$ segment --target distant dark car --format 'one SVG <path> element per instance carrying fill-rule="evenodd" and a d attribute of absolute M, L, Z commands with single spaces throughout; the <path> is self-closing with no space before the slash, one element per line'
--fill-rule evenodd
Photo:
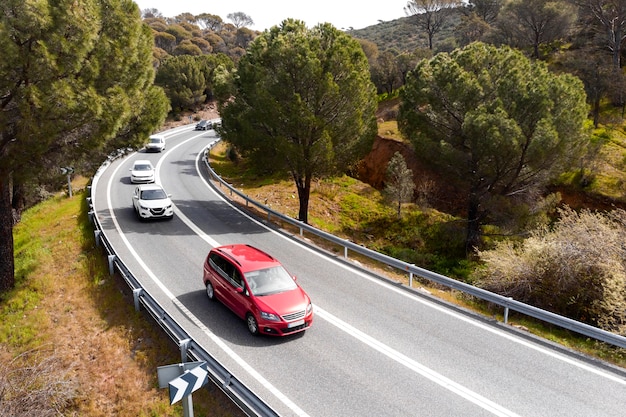
<path fill-rule="evenodd" d="M 280 336 L 302 332 L 311 326 L 313 319 L 313 307 L 309 297 L 296 281 L 275 258 L 260 250 L 251 246 L 242 244 L 214 247 L 205 259 L 203 280 L 209 300 L 218 299 L 240 317 L 246 321 L 249 332 L 254 335 L 261 334 Z"/>
<path fill-rule="evenodd" d="M 200 122 L 196 124 L 195 129 L 196 130 L 208 130 L 212 128 L 212 125 L 210 121 L 205 120 L 201 120 Z"/>

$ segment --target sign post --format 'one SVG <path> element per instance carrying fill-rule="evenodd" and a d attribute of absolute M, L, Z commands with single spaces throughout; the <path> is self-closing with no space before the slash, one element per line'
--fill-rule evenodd
<path fill-rule="evenodd" d="M 70 199 L 72 196 L 71 177 L 71 175 L 74 171 L 75 170 L 71 167 L 61 167 L 61 172 L 66 175 L 67 175 L 68 187 L 68 192 Z"/>
<path fill-rule="evenodd" d="M 182 400 L 184 417 L 193 417 L 193 407 L 191 393 L 205 385 L 208 381 L 208 370 L 206 361 L 196 361 L 158 367 L 157 371 L 158 375 L 159 388 L 169 387 L 170 405 Z"/>

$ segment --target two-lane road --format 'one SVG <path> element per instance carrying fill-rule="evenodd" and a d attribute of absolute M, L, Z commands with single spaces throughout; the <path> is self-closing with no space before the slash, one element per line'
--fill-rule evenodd
<path fill-rule="evenodd" d="M 196 132 L 188 128 L 167 132 L 167 151 L 162 154 L 138 154 L 113 162 L 98 179 L 94 209 L 117 253 L 143 285 L 185 329 L 226 367 L 282 415 L 321 416 L 557 416 L 626 416 L 626 372 L 583 358 L 499 324 L 475 316 L 421 294 L 407 290 L 324 255 L 247 217 L 215 192 L 204 177 L 199 154 L 215 137 L 214 131 Z M 243 322 L 219 303 L 208 302 L 202 282 L 202 263 L 211 246 L 247 242 L 276 256 L 298 280 L 315 303 L 316 315 L 313 327 L 303 334 L 285 338 L 252 337 Z M 157 179 L 171 195 L 176 207 L 172 221 L 139 222 L 133 213 L 128 167 L 139 157 L 151 160 L 157 168 Z"/>

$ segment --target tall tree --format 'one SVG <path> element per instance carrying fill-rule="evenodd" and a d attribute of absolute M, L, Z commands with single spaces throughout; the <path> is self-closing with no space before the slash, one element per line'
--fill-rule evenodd
<path fill-rule="evenodd" d="M 459 24 L 455 29 L 454 35 L 459 45 L 464 46 L 476 41 L 481 41 L 487 33 L 491 30 L 491 26 L 474 12 L 463 15 Z"/>
<path fill-rule="evenodd" d="M 622 46 L 626 37 L 626 0 L 573 0 L 580 8 L 582 12 L 591 17 L 592 21 L 595 21 L 600 29 L 605 35 L 606 47 L 611 51 L 613 59 L 613 65 L 616 70 L 621 68 L 621 58 Z"/>
<path fill-rule="evenodd" d="M 409 0 L 404 8 L 405 14 L 415 17 L 415 21 L 418 26 L 426 31 L 428 37 L 429 49 L 433 50 L 433 36 L 440 31 L 448 15 L 444 13 L 445 9 L 460 7 L 462 3 L 460 0 Z"/>
<path fill-rule="evenodd" d="M 383 52 L 378 56 L 376 64 L 372 69 L 372 78 L 379 92 L 384 92 L 391 94 L 397 88 L 401 86 L 402 79 L 402 75 L 398 66 L 398 54 L 393 51 L 388 50 Z"/>
<path fill-rule="evenodd" d="M 612 95 L 612 100 L 614 105 L 624 106 L 626 102 L 624 98 L 624 76 L 621 63 L 622 50 L 626 36 L 626 0 L 573 0 L 579 7 L 585 23 L 589 23 L 602 40 L 601 49 L 607 49 L 611 52 L 613 67 L 611 83 L 615 86 Z"/>
<path fill-rule="evenodd" d="M 438 166 L 466 194 L 467 208 L 466 250 L 469 254 L 479 246 L 482 226 L 504 201 L 514 200 L 517 204 L 532 204 L 537 190 L 544 186 L 547 181 L 567 167 L 572 152 L 579 150 L 584 142 L 583 123 L 587 115 L 584 89 L 580 79 L 569 74 L 557 75 L 550 73 L 545 64 L 539 61 L 532 62 L 520 52 L 507 47 L 498 48 L 480 43 L 475 43 L 449 54 L 439 54 L 427 61 L 421 61 L 412 73 L 401 95 L 401 103 L 398 120 L 401 131 L 413 142 L 417 154 Z"/>
<path fill-rule="evenodd" d="M 412 170 L 408 168 L 405 160 L 400 152 L 395 152 L 388 164 L 386 173 L 385 192 L 397 205 L 397 217 L 401 219 L 401 210 L 402 204 L 411 200 L 415 189 L 415 183 L 413 179 L 413 174 Z"/>
<path fill-rule="evenodd" d="M 242 12 L 235 12 L 227 15 L 227 17 L 233 24 L 237 29 L 248 26 L 253 25 L 254 23 L 253 19 L 248 15 Z"/>
<path fill-rule="evenodd" d="M 223 24 L 223 20 L 220 16 L 207 13 L 204 13 L 196 16 L 196 22 L 200 28 L 216 32 L 220 30 Z"/>
<path fill-rule="evenodd" d="M 279 170 L 288 172 L 296 183 L 299 200 L 299 221 L 308 222 L 308 207 L 312 180 L 346 170 L 370 149 L 376 130 L 375 112 L 376 108 L 376 92 L 370 78 L 368 61 L 359 43 L 351 37 L 328 24 L 319 25 L 309 30 L 302 21 L 288 19 L 264 32 L 251 43 L 245 56 L 240 60 L 235 74 L 232 100 L 220 100 L 220 112 L 223 123 L 222 138 L 234 145 L 241 152 L 265 170 Z"/>
<path fill-rule="evenodd" d="M 614 70 L 610 61 L 603 52 L 587 47 L 567 51 L 560 55 L 565 67 L 572 73 L 578 76 L 584 84 L 588 99 L 590 104 L 594 127 L 598 127 L 600 120 L 601 103 L 609 94 L 617 89 L 623 90 L 623 82 L 616 84 L 613 75 Z M 623 80 L 623 77 L 619 77 L 618 80 Z"/>
<path fill-rule="evenodd" d="M 146 19 L 155 18 L 161 18 L 165 17 L 163 15 L 158 9 L 154 8 L 146 8 L 141 11 L 142 18 Z"/>
<path fill-rule="evenodd" d="M 172 108 L 176 111 L 189 110 L 195 110 L 198 106 L 206 101 L 206 96 L 205 91 L 207 87 L 207 81 L 201 64 L 202 56 L 180 55 L 167 58 L 161 65 L 158 70 L 155 81 L 160 86 L 164 89 L 170 100 Z"/>
<path fill-rule="evenodd" d="M 570 33 L 573 24 L 576 19 L 576 8 L 564 1 L 532 0 L 511 0 L 504 5 L 495 25 L 506 30 L 504 31 L 512 34 L 515 42 L 512 46 L 526 47 L 531 46 L 533 50 L 533 57 L 540 59 L 540 46 L 566 37 Z"/>
<path fill-rule="evenodd" d="M 495 22 L 502 7 L 506 0 L 469 0 L 467 3 L 466 10 L 473 13 L 488 24 L 491 25 Z"/>
<path fill-rule="evenodd" d="M 0 5 L 0 48 L 4 56 L 0 63 L 0 292 L 14 286 L 12 191 L 29 181 L 38 181 L 38 171 L 58 169 L 59 164 L 69 165 L 88 157 L 101 161 L 99 152 L 110 147 L 116 134 L 122 132 L 126 146 L 142 142 L 155 126 L 164 121 L 168 107 L 164 94 L 153 86 L 152 49 L 151 29 L 141 23 L 139 9 L 133 1 L 129 0 L 4 0 Z"/>

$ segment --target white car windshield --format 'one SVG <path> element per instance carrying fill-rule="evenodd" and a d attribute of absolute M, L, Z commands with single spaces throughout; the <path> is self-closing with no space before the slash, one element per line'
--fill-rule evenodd
<path fill-rule="evenodd" d="M 143 190 L 141 193 L 140 199 L 143 200 L 156 200 L 163 199 L 167 198 L 167 196 L 163 189 L 153 189 L 151 190 Z"/>
<path fill-rule="evenodd" d="M 150 140 L 151 143 L 155 143 L 160 144 L 161 142 L 161 140 L 157 138 L 154 138 Z"/>
<path fill-rule="evenodd" d="M 251 292 L 256 296 L 261 296 L 279 293 L 295 289 L 297 286 L 294 280 L 283 267 L 277 266 L 271 268 L 253 271 L 245 273 L 245 277 Z"/>
<path fill-rule="evenodd" d="M 152 170 L 152 167 L 150 165 L 144 164 L 140 164 L 142 165 L 136 165 L 134 166 L 134 170 L 139 171 L 147 171 Z"/>

